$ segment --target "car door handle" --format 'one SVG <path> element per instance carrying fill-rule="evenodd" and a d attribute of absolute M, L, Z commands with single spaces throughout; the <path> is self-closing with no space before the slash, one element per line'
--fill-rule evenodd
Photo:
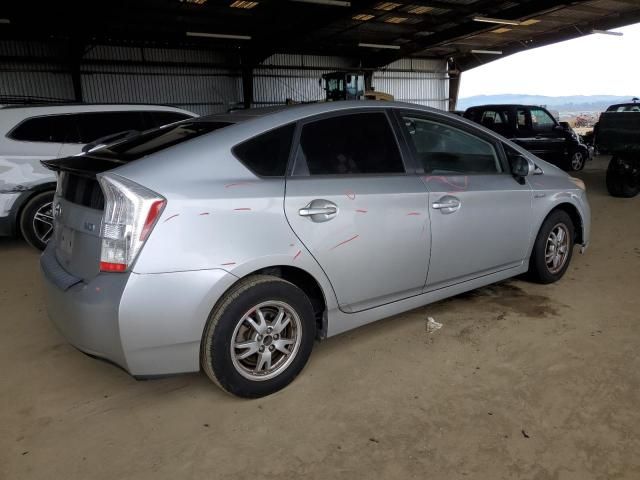
<path fill-rule="evenodd" d="M 309 218 L 311 221 L 319 223 L 328 221 L 335 218 L 338 212 L 337 206 L 332 202 L 322 199 L 315 199 L 298 211 L 300 216 Z"/>
<path fill-rule="evenodd" d="M 439 210 L 443 213 L 453 213 L 461 208 L 461 203 L 459 199 L 455 197 L 447 195 L 441 198 L 436 202 L 432 203 L 432 208 Z"/>
<path fill-rule="evenodd" d="M 325 215 L 332 215 L 338 212 L 336 207 L 312 208 L 308 208 L 306 207 L 299 210 L 299 215 L 302 216 Z"/>

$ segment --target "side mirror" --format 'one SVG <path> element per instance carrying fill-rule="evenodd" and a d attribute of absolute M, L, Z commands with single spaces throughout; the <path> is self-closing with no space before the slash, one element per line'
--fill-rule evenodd
<path fill-rule="evenodd" d="M 565 121 L 558 122 L 560 123 L 558 124 L 565 130 L 571 130 L 571 127 L 569 123 Z"/>
<path fill-rule="evenodd" d="M 535 174 L 536 167 L 535 164 L 525 157 L 521 155 L 514 155 L 509 157 L 509 161 L 511 168 L 511 172 L 514 177 L 522 184 L 524 183 L 524 177 Z"/>

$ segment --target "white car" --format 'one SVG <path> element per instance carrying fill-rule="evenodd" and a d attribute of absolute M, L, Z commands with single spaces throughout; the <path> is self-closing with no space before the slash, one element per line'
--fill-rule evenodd
<path fill-rule="evenodd" d="M 33 246 L 41 249 L 45 247 L 53 228 L 51 209 L 56 179 L 54 174 L 41 166 L 40 161 L 81 154 L 84 146 L 98 139 L 124 131 L 142 131 L 198 116 L 191 112 L 174 107 L 153 105 L 130 105 L 78 104 L 74 105 L 8 106 L 0 109 L 0 236 L 14 236 L 20 234 Z"/>

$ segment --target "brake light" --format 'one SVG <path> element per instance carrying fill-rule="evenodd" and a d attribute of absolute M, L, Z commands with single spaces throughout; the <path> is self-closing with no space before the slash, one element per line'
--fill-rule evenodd
<path fill-rule="evenodd" d="M 123 264 L 116 263 L 104 262 L 100 261 L 100 271 L 107 272 L 122 272 L 126 271 L 127 265 Z"/>
<path fill-rule="evenodd" d="M 158 194 L 134 182 L 115 175 L 98 175 L 98 181 L 105 197 L 105 204 L 101 234 L 102 241 L 101 246 L 100 270 L 106 272 L 124 272 L 130 267 L 147 239 L 166 204 L 166 200 Z"/>

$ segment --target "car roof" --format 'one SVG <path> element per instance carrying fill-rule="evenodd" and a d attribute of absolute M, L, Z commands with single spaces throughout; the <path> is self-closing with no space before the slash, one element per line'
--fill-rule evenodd
<path fill-rule="evenodd" d="M 402 102 L 398 102 L 374 100 L 355 100 L 351 101 L 339 101 L 277 106 L 275 107 L 257 108 L 242 110 L 236 110 L 229 113 L 209 115 L 198 118 L 192 121 L 208 121 L 238 123 L 253 119 L 257 120 L 265 118 L 283 124 L 326 113 L 339 112 L 347 112 L 351 110 L 358 110 L 374 108 L 389 108 L 419 110 L 431 112 L 442 115 L 448 112 L 420 105 Z"/>
<path fill-rule="evenodd" d="M 197 115 L 192 112 L 179 108 L 170 106 L 146 104 L 95 104 L 77 103 L 75 104 L 58 104 L 36 105 L 11 105 L 3 106 L 0 110 L 0 116 L 5 112 L 10 113 L 14 115 L 18 114 L 25 117 L 32 116 L 37 116 L 53 114 L 78 113 L 91 112 L 120 111 L 165 111 L 184 113 L 190 115 Z"/>
<path fill-rule="evenodd" d="M 466 110 L 480 109 L 484 109 L 495 108 L 493 109 L 502 108 L 518 108 L 522 107 L 527 108 L 540 108 L 549 109 L 546 107 L 538 105 L 516 104 L 489 104 L 487 105 L 481 105 L 470 107 Z"/>

